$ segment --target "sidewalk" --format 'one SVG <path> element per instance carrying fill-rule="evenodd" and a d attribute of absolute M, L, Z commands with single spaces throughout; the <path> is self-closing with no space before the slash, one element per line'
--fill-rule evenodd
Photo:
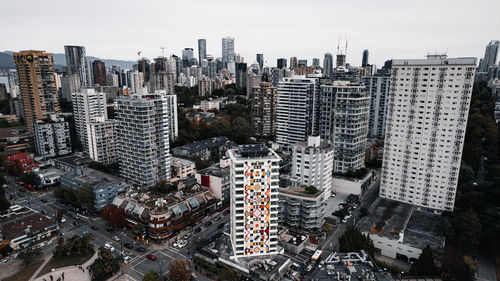
<path fill-rule="evenodd" d="M 90 281 L 91 277 L 88 272 L 86 268 L 91 265 L 98 256 L 97 250 L 93 257 L 82 265 L 83 270 L 76 266 L 69 266 L 57 269 L 40 277 L 33 279 L 33 277 L 37 275 L 39 271 L 45 264 L 40 267 L 30 280 L 39 281 L 49 281 L 51 280 L 50 276 L 52 276 L 54 281 L 56 281 L 60 276 L 62 281 L 62 275 L 64 272 L 64 279 L 69 281 L 73 280 L 86 281 Z"/>

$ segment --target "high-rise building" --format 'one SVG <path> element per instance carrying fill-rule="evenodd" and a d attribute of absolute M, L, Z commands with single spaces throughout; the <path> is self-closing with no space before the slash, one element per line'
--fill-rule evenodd
<path fill-rule="evenodd" d="M 276 142 L 282 146 L 289 146 L 301 141 L 305 141 L 308 135 L 318 135 L 319 115 L 319 79 L 315 77 L 296 76 L 292 77 L 286 77 L 278 83 L 277 93 L 278 93 L 277 109 Z"/>
<path fill-rule="evenodd" d="M 204 77 L 199 81 L 198 82 L 198 95 L 201 96 L 211 95 L 212 91 L 213 83 L 213 81 L 205 77 Z"/>
<path fill-rule="evenodd" d="M 92 62 L 93 73 L 94 81 L 94 85 L 107 86 L 106 73 L 106 68 L 105 63 L 99 60 L 96 60 Z"/>
<path fill-rule="evenodd" d="M 338 54 L 336 57 L 336 68 L 338 68 L 342 66 L 345 66 L 346 62 L 346 58 L 345 54 Z"/>
<path fill-rule="evenodd" d="M 52 114 L 45 120 L 36 120 L 33 126 L 34 130 L 34 139 L 37 155 L 42 157 L 49 158 L 69 154 L 72 152 L 71 145 L 71 141 L 69 129 L 69 123 L 65 121 L 63 117 L 58 117 L 54 114 Z"/>
<path fill-rule="evenodd" d="M 116 153 L 116 137 L 115 133 L 116 121 L 114 120 L 106 120 L 106 116 L 98 116 L 88 123 L 88 149 L 89 157 L 93 160 L 97 162 L 105 164 L 109 164 L 117 162 Z"/>
<path fill-rule="evenodd" d="M 325 53 L 324 57 L 323 66 L 323 73 L 325 77 L 331 77 L 333 70 L 333 57 L 331 53 Z"/>
<path fill-rule="evenodd" d="M 62 98 L 67 101 L 71 101 L 72 97 L 72 93 L 79 92 L 81 88 L 80 82 L 80 78 L 75 74 L 71 74 L 73 75 L 65 76 L 61 77 L 61 91 L 62 93 L 61 98 Z"/>
<path fill-rule="evenodd" d="M 151 65 L 149 59 L 145 58 L 143 58 L 138 60 L 137 68 L 138 72 L 142 74 L 143 77 L 142 78 L 143 83 L 145 83 L 149 82 L 150 78 L 151 70 Z M 137 86 L 139 87 L 143 87 L 144 85 L 142 84 L 140 85 Z"/>
<path fill-rule="evenodd" d="M 260 144 L 242 145 L 238 149 L 229 151 L 231 163 L 230 169 L 231 215 L 231 238 L 234 257 L 247 257 L 276 254 L 278 253 L 278 203 L 279 165 L 280 157 L 272 150 Z"/>
<path fill-rule="evenodd" d="M 332 83 L 321 85 L 320 135 L 323 140 L 334 145 L 335 150 L 334 155 L 334 173 L 344 173 L 357 170 L 364 166 L 365 154 L 365 148 L 368 130 L 368 121 L 369 115 L 370 97 L 367 92 L 365 86 L 347 81 L 335 81 Z"/>
<path fill-rule="evenodd" d="M 236 87 L 239 88 L 245 88 L 247 84 L 246 77 L 247 79 L 247 64 L 245 63 L 236 63 Z"/>
<path fill-rule="evenodd" d="M 368 93 L 371 98 L 368 131 L 368 136 L 371 138 L 375 138 L 381 140 L 383 140 L 385 136 L 386 120 L 387 117 L 388 103 L 390 92 L 390 76 L 377 75 L 375 76 L 367 76 L 363 77 L 363 83 L 366 85 Z"/>
<path fill-rule="evenodd" d="M 496 40 L 493 40 L 489 42 L 490 43 L 486 46 L 484 58 L 480 61 L 478 69 L 478 72 L 488 72 L 489 69 L 497 63 L 498 55 L 500 48 L 500 41 Z"/>
<path fill-rule="evenodd" d="M 296 185 L 312 185 L 321 190 L 325 190 L 328 195 L 331 194 L 333 165 L 334 159 L 334 147 L 330 144 L 326 142 L 321 142 L 320 136 L 309 136 L 307 141 L 295 143 L 292 147 L 292 159 L 291 180 L 295 182 Z"/>
<path fill-rule="evenodd" d="M 277 88 L 272 86 L 269 82 L 261 82 L 258 87 L 252 87 L 252 93 L 250 96 L 251 110 L 251 115 L 252 135 L 258 139 L 272 139 L 276 133 L 276 117 L 277 95 Z"/>
<path fill-rule="evenodd" d="M 313 61 L 312 66 L 316 67 L 320 67 L 320 59 L 318 58 L 313 58 Z"/>
<path fill-rule="evenodd" d="M 363 52 L 362 59 L 362 67 L 365 67 L 369 65 L 368 61 L 369 57 L 369 52 L 368 50 L 364 50 Z"/>
<path fill-rule="evenodd" d="M 254 87 L 258 87 L 261 82 L 263 76 L 252 73 L 249 73 L 247 76 L 246 81 L 247 99 L 249 99 L 252 93 Z"/>
<path fill-rule="evenodd" d="M 88 124 L 93 121 L 94 118 L 101 116 L 107 116 L 106 94 L 102 92 L 98 92 L 94 89 L 86 88 L 78 92 L 72 94 L 73 113 L 77 137 L 80 141 L 84 152 L 89 152 L 88 137 Z"/>
<path fill-rule="evenodd" d="M 234 63 L 235 61 L 234 54 L 234 38 L 230 37 L 225 37 L 227 38 L 222 38 L 222 61 L 223 65 L 227 68 L 229 63 Z"/>
<path fill-rule="evenodd" d="M 23 102 L 24 116 L 28 130 L 33 133 L 33 124 L 38 120 L 47 119 L 52 114 L 57 114 L 61 112 L 58 97 L 58 91 L 55 79 L 53 54 L 42 51 L 30 50 L 28 51 L 21 51 L 13 54 L 16 65 L 19 78 L 19 83 Z"/>
<path fill-rule="evenodd" d="M 302 59 L 298 60 L 298 67 L 307 67 L 307 60 L 305 59 Z"/>
<path fill-rule="evenodd" d="M 91 86 L 86 82 L 88 82 L 87 77 L 88 76 L 87 71 L 86 51 L 84 46 L 71 46 L 68 45 L 64 46 L 65 50 L 67 73 L 69 75 L 76 74 L 80 80 L 80 84 L 85 87 L 86 86 Z"/>
<path fill-rule="evenodd" d="M 290 68 L 293 68 L 298 66 L 298 61 L 297 57 L 293 56 L 295 57 L 291 57 L 290 60 Z"/>
<path fill-rule="evenodd" d="M 264 61 L 264 55 L 262 54 L 257 54 L 256 57 L 256 59 L 259 65 L 259 69 L 261 70 L 263 69 Z"/>
<path fill-rule="evenodd" d="M 93 86 L 94 79 L 93 78 L 93 70 L 92 63 L 89 58 L 85 58 L 86 78 L 85 76 L 86 82 L 84 85 L 84 87 L 89 87 Z"/>
<path fill-rule="evenodd" d="M 392 60 L 391 86 L 384 149 L 380 196 L 386 198 L 440 211 L 453 211 L 467 121 L 476 65 L 476 58 L 446 58 L 446 55 L 433 55 L 423 59 Z"/>
<path fill-rule="evenodd" d="M 185 67 L 190 67 L 192 64 L 194 56 L 194 50 L 191 48 L 184 48 L 184 50 L 182 50 L 182 66 Z"/>
<path fill-rule="evenodd" d="M 282 69 L 282 68 L 286 68 L 287 66 L 287 60 L 284 58 L 280 58 L 278 59 L 277 60 L 277 68 Z"/>
<path fill-rule="evenodd" d="M 162 180 L 168 180 L 170 177 L 171 170 L 170 163 L 169 137 L 170 112 L 167 98 L 160 94 L 149 94 L 143 87 L 142 91 L 132 95 L 119 97 L 116 101 L 117 105 L 117 120 L 116 135 L 117 142 L 116 149 L 120 167 L 120 175 L 130 183 L 140 187 L 150 187 Z"/>
<path fill-rule="evenodd" d="M 206 39 L 198 39 L 198 45 L 199 61 L 199 65 L 201 65 L 201 62 L 205 59 L 207 58 L 206 45 Z"/>

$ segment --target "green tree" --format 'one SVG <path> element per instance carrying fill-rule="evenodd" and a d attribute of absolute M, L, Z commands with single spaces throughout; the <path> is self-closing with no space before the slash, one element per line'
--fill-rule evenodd
<path fill-rule="evenodd" d="M 311 194 L 315 194 L 319 192 L 319 191 L 315 186 L 311 185 L 307 186 L 305 188 L 306 193 Z"/>
<path fill-rule="evenodd" d="M 443 280 L 448 281 L 471 281 L 471 273 L 469 267 L 465 262 L 461 251 L 457 248 L 449 246 L 446 246 L 444 250 L 441 271 L 441 276 Z"/>
<path fill-rule="evenodd" d="M 479 244 L 479 240 L 481 232 L 481 225 L 479 220 L 477 216 L 473 211 L 469 210 L 457 216 L 457 243 L 461 246 L 465 253 L 472 254 L 476 248 Z"/>
<path fill-rule="evenodd" d="M 0 211 L 4 211 L 10 208 L 11 205 L 7 198 L 4 197 L 6 196 L 0 196 Z"/>
<path fill-rule="evenodd" d="M 152 269 L 150 269 L 144 276 L 142 280 L 143 281 L 160 281 L 160 277 L 158 273 Z"/>
<path fill-rule="evenodd" d="M 98 257 L 90 267 L 92 274 L 92 281 L 102 281 L 106 280 L 114 274 L 120 269 L 120 257 L 114 257 L 110 250 L 101 247 L 98 253 Z"/>
<path fill-rule="evenodd" d="M 438 274 L 438 271 L 434 261 L 433 253 L 432 249 L 428 244 L 422 251 L 418 259 L 412 266 L 410 270 L 410 274 L 414 275 L 423 276 L 434 276 Z"/>
<path fill-rule="evenodd" d="M 444 237 L 450 242 L 454 240 L 455 236 L 455 234 L 453 226 L 448 217 L 443 216 L 440 221 L 436 226 L 436 232 L 440 235 Z"/>
<path fill-rule="evenodd" d="M 375 253 L 375 248 L 373 242 L 368 235 L 363 235 L 359 229 L 351 226 L 346 229 L 344 235 L 340 239 L 340 252 L 356 252 L 361 250 L 365 250 L 373 258 Z"/>
<path fill-rule="evenodd" d="M 19 176 L 19 180 L 29 185 L 34 186 L 38 185 L 39 181 L 39 179 L 37 175 L 33 172 L 27 172 L 29 173 L 24 173 Z"/>

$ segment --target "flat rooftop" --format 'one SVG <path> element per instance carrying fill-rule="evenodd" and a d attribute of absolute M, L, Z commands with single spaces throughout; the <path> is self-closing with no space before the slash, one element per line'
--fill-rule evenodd
<path fill-rule="evenodd" d="M 95 185 L 101 183 L 105 183 L 116 184 L 126 182 L 120 178 L 111 175 L 91 168 L 86 167 L 82 167 L 83 173 L 80 175 L 78 175 L 74 172 L 69 172 L 64 175 L 85 183 L 87 183 L 91 185 Z"/>
<path fill-rule="evenodd" d="M 244 157 L 256 157 L 267 156 L 270 154 L 270 150 L 263 144 L 249 144 L 245 145 L 240 145 L 239 148 L 239 154 Z"/>
<path fill-rule="evenodd" d="M 55 226 L 55 222 L 45 216 L 38 213 L 31 209 L 26 207 L 22 207 L 13 211 L 11 206 L 11 210 L 9 213 L 5 214 L 0 217 L 0 227 L 3 237 L 3 239 L 10 240 L 14 239 L 20 236 L 26 235 L 29 227 L 29 232 L 33 233 L 42 230 L 51 226 Z"/>
<path fill-rule="evenodd" d="M 77 167 L 78 165 L 83 166 L 81 165 L 86 165 L 91 162 L 91 159 L 87 158 L 81 156 L 76 154 L 72 154 L 72 155 L 62 157 L 55 159 L 54 158 L 54 162 L 59 162 L 67 166 L 73 167 Z"/>
<path fill-rule="evenodd" d="M 460 58 L 443 58 L 409 59 L 392 59 L 392 66 L 402 66 L 409 65 L 407 66 L 414 65 L 414 66 L 425 65 L 476 65 L 476 58 L 472 57 L 464 57 Z"/>
<path fill-rule="evenodd" d="M 176 157 L 172 157 L 171 165 L 175 167 L 181 167 L 193 165 L 195 164 L 194 162 L 187 159 L 180 158 Z"/>
<path fill-rule="evenodd" d="M 440 220 L 440 216 L 427 212 L 414 209 L 411 205 L 405 203 L 379 198 L 378 202 L 370 214 L 362 218 L 358 226 L 362 231 L 381 235 L 396 240 L 400 238 L 400 232 L 403 236 L 403 243 L 422 249 L 428 244 L 434 248 L 440 247 L 444 245 L 444 238 L 440 237 L 435 231 L 436 226 Z"/>
<path fill-rule="evenodd" d="M 204 175 L 208 175 L 222 178 L 225 177 L 229 177 L 230 173 L 230 171 L 229 167 L 220 167 L 220 164 L 218 163 L 214 165 L 212 165 L 204 169 L 197 171 L 198 174 Z"/>
<path fill-rule="evenodd" d="M 280 192 L 278 193 L 287 195 L 286 194 L 300 197 L 315 198 L 319 197 L 324 191 L 325 190 L 319 190 L 318 188 L 318 192 L 314 194 L 307 193 L 305 190 L 305 186 L 293 187 L 295 186 L 288 186 L 290 187 L 281 188 L 280 186 L 279 191 Z"/>

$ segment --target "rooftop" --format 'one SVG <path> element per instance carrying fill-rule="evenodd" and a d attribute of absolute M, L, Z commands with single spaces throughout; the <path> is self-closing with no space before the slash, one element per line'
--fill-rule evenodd
<path fill-rule="evenodd" d="M 175 167 L 182 167 L 186 166 L 195 165 L 195 163 L 194 162 L 187 159 L 180 158 L 176 157 L 172 157 L 172 163 L 171 165 Z"/>
<path fill-rule="evenodd" d="M 442 247 L 444 243 L 444 238 L 439 236 L 435 231 L 436 226 L 440 220 L 440 216 L 435 214 L 429 213 L 424 211 L 414 210 L 411 205 L 395 201 L 380 198 L 376 206 L 373 208 L 371 213 L 361 219 L 359 226 L 362 231 L 373 233 L 398 240 L 402 239 L 402 243 L 408 244 L 417 248 L 422 249 L 428 244 L 434 248 Z"/>
<path fill-rule="evenodd" d="M 327 279 L 324 280 L 347 280 L 356 281 L 360 280 L 371 281 L 394 281 L 390 274 L 380 271 L 378 267 L 364 251 L 359 252 L 339 253 L 335 252 L 324 258 L 326 270 L 319 272 L 319 280 Z"/>
<path fill-rule="evenodd" d="M 244 145 L 240 145 L 239 148 L 238 153 L 243 157 L 256 157 L 269 156 L 271 153 L 269 149 L 263 144 L 248 144 Z"/>
<path fill-rule="evenodd" d="M 475 66 L 477 59 L 473 57 L 451 58 L 442 57 L 436 56 L 438 57 L 433 57 L 425 59 L 392 59 L 392 65 L 395 66 L 416 65 L 414 66 L 423 65 L 471 65 Z"/>
<path fill-rule="evenodd" d="M 285 188 L 281 187 L 279 189 L 279 193 L 282 194 L 287 194 L 295 196 L 312 198 L 316 198 L 323 194 L 324 191 L 318 189 L 318 192 L 314 194 L 311 194 L 307 192 L 306 193 L 305 186 L 300 186 L 296 187 L 294 186 L 290 186 Z"/>
<path fill-rule="evenodd" d="M 225 177 L 229 177 L 230 173 L 229 167 L 221 167 L 219 163 L 212 165 L 204 169 L 197 171 L 197 174 L 213 176 L 222 178 Z"/>
<path fill-rule="evenodd" d="M 21 126 L 20 127 L 2 128 L 0 130 L 0 139 L 5 139 L 23 137 L 28 137 L 28 132 L 26 128 L 27 127 Z"/>
<path fill-rule="evenodd" d="M 9 212 L 1 216 L 0 217 L 0 228 L 4 239 L 11 240 L 24 235 L 28 232 L 37 232 L 44 229 L 54 225 L 56 223 L 47 217 L 40 214 L 29 208 L 25 207 L 20 207 L 15 205 L 10 208 Z"/>
<path fill-rule="evenodd" d="M 91 159 L 89 158 L 83 157 L 79 155 L 75 154 L 71 154 L 73 155 L 70 155 L 54 159 L 54 162 L 58 162 L 64 165 L 69 166 L 75 168 L 78 166 L 82 165 L 86 165 L 91 162 Z"/>
<path fill-rule="evenodd" d="M 94 186 L 100 184 L 115 184 L 124 183 L 125 181 L 120 178 L 111 175 L 88 167 L 82 167 L 82 173 L 78 174 L 75 172 L 70 172 L 63 175 L 69 177 L 87 184 Z"/>

